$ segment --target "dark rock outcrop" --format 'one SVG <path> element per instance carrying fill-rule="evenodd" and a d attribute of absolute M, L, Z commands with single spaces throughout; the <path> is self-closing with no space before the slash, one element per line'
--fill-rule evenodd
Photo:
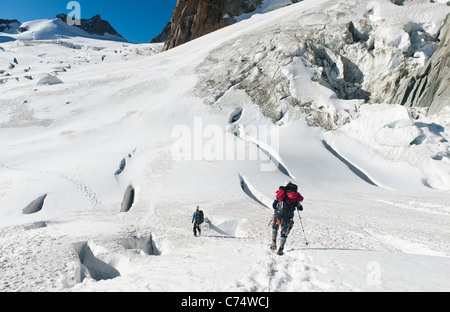
<path fill-rule="evenodd" d="M 104 36 L 105 34 L 109 34 L 123 38 L 110 24 L 108 21 L 102 20 L 100 15 L 96 15 L 90 19 L 81 19 L 81 25 L 73 25 L 90 34 L 99 35 Z M 67 14 L 60 14 L 55 17 L 67 23 Z"/>
<path fill-rule="evenodd" d="M 149 42 L 151 43 L 162 43 L 167 41 L 169 34 L 171 30 L 171 22 L 170 22 L 166 24 L 166 25 L 159 35 L 154 38 Z"/>
<path fill-rule="evenodd" d="M 2 32 L 13 29 L 15 24 L 16 25 L 19 26 L 20 24 L 20 22 L 16 20 L 12 20 L 0 19 L 0 32 Z"/>
<path fill-rule="evenodd" d="M 172 16 L 172 27 L 165 45 L 164 50 L 167 50 L 192 40 L 219 29 L 224 26 L 223 18 L 224 0 L 210 0 L 206 1 L 198 0 L 178 0 Z"/>

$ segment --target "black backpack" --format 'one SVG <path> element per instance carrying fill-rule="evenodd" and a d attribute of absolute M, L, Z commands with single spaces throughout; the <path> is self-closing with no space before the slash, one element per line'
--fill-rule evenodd
<path fill-rule="evenodd" d="M 295 205 L 288 205 L 285 201 L 281 201 L 278 203 L 277 216 L 281 219 L 292 219 L 295 211 Z"/>
<path fill-rule="evenodd" d="M 290 182 L 285 186 L 281 186 L 280 189 L 281 191 L 281 189 L 287 191 L 285 192 L 290 192 L 295 191 L 293 192 L 298 192 L 298 187 L 297 185 Z"/>
<path fill-rule="evenodd" d="M 201 209 L 198 213 L 198 223 L 201 224 L 204 222 L 204 214 L 202 210 Z"/>
<path fill-rule="evenodd" d="M 286 197 L 283 201 L 279 201 L 277 208 L 277 213 L 279 218 L 285 219 L 292 218 L 294 214 L 297 205 L 297 201 L 290 204 L 286 203 Z M 286 186 L 282 186 L 278 189 L 288 192 L 293 192 L 291 191 L 297 192 L 298 190 L 298 186 L 292 183 L 290 183 Z"/>

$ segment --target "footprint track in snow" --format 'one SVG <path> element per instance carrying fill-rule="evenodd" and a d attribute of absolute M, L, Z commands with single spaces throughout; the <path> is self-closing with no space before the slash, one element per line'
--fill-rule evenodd
<path fill-rule="evenodd" d="M 0 165 L 0 168 L 16 171 L 29 172 L 53 176 L 57 176 L 65 180 L 74 185 L 77 190 L 84 194 L 85 197 L 95 206 L 101 205 L 102 203 L 97 193 L 92 189 L 88 186 L 74 178 L 62 173 L 46 171 L 34 169 L 28 169 L 10 166 L 4 165 Z"/>

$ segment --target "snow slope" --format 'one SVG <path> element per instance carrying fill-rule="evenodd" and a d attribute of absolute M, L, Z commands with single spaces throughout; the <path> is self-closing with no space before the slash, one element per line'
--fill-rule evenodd
<path fill-rule="evenodd" d="M 76 27 L 69 25 L 58 18 L 53 19 L 45 19 L 26 22 L 19 26 L 27 31 L 19 32 L 17 29 L 11 30 L 5 33 L 0 33 L 0 42 L 4 42 L 16 40 L 46 40 L 66 38 L 77 37 L 89 38 L 101 40 L 107 40 L 125 42 L 127 41 L 124 39 L 107 33 L 102 36 L 100 35 L 90 34 Z"/>
<path fill-rule="evenodd" d="M 255 11 L 249 13 L 245 13 L 237 17 L 236 16 L 236 21 L 239 22 L 249 18 L 256 14 L 262 14 L 267 13 L 271 11 L 276 10 L 285 6 L 293 4 L 291 0 L 264 0 L 260 5 Z"/>
<path fill-rule="evenodd" d="M 333 131 L 307 125 L 307 116 L 291 106 L 276 126 L 242 90 L 231 88 L 214 106 L 208 106 L 193 91 L 201 75 L 197 68 L 219 46 L 236 43 L 242 36 L 258 30 L 272 32 L 274 25 L 281 27 L 304 13 L 332 15 L 337 7 L 347 5 L 348 1 L 306 1 L 241 22 L 164 53 L 156 53 L 158 46 L 129 44 L 76 38 L 36 41 L 15 41 L 0 44 L 0 112 L 0 291 L 187 291 L 200 292 L 223 291 L 450 291 L 450 180 L 450 109 L 432 117 L 413 119 L 406 108 L 382 103 L 373 105 L 342 101 L 318 83 L 311 82 L 312 97 L 328 111 L 356 108 L 359 114 L 351 122 Z M 283 257 L 276 257 L 268 249 L 271 233 L 268 223 L 272 217 L 271 202 L 278 187 L 288 181 L 296 181 L 305 199 L 301 225 L 297 216 Z M 302 81 L 310 82 L 308 69 L 295 62 L 282 69 L 291 80 L 294 91 L 302 95 Z M 198 204 L 209 220 L 203 227 L 203 235 L 197 238 L 192 235 L 191 216 Z M 429 18 L 439 24 L 445 4 L 428 3 Z M 134 203 L 127 212 L 121 212 L 122 201 L 130 184 L 134 190 Z M 59 78 L 57 84 L 38 83 L 48 75 Z M 359 6 L 369 5 L 369 1 L 360 1 Z"/>

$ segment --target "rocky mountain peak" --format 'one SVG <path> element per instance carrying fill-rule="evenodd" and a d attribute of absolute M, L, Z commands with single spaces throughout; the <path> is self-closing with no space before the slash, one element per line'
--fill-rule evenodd
<path fill-rule="evenodd" d="M 100 15 L 96 15 L 90 19 L 81 19 L 81 25 L 73 25 L 90 34 L 100 35 L 102 36 L 106 34 L 106 33 L 123 38 L 110 24 L 109 22 L 102 19 Z M 67 23 L 67 14 L 60 14 L 55 17 L 62 20 L 62 21 Z"/>
<path fill-rule="evenodd" d="M 20 23 L 18 20 L 14 20 L 0 19 L 0 32 L 2 32 L 7 31 L 12 29 L 16 26 L 20 25 Z"/>

